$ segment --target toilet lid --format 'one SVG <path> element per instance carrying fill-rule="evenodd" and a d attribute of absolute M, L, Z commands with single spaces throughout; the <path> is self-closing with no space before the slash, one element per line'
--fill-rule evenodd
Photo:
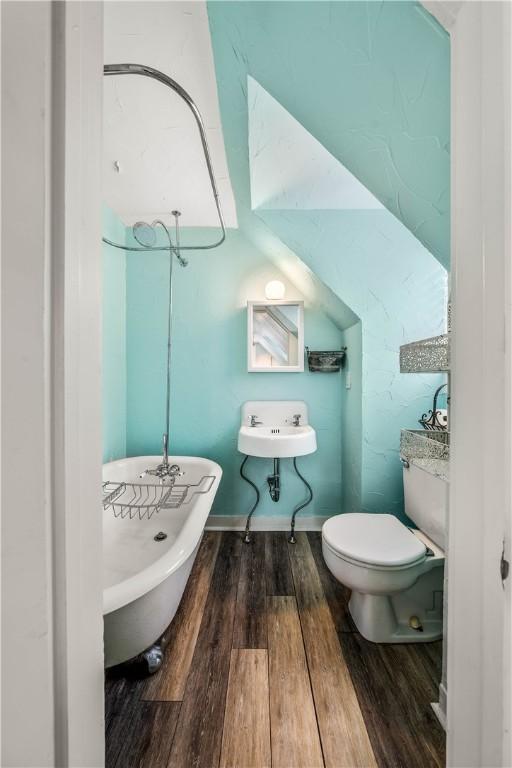
<path fill-rule="evenodd" d="M 342 556 L 371 565 L 392 566 L 402 566 L 423 559 L 426 553 L 426 547 L 414 534 L 393 515 L 387 514 L 347 513 L 330 518 L 323 525 L 322 532 L 323 538 L 330 548 Z"/>

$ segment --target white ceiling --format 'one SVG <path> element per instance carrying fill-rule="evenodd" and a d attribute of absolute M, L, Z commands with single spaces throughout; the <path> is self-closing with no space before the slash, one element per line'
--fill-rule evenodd
<path fill-rule="evenodd" d="M 177 207 L 182 213 L 181 225 L 186 226 L 218 226 L 218 221 L 197 127 L 189 109 L 175 93 L 156 81 L 140 76 L 104 77 L 104 140 L 103 171 L 105 201 L 128 226 L 140 219 L 169 218 L 169 212 Z M 194 99 L 203 117 L 222 206 L 228 227 L 237 227 L 235 204 L 227 166 L 218 103 L 215 73 L 206 6 L 205 2 L 155 2 L 142 0 L 110 1 L 104 3 L 105 22 L 104 39 L 105 63 L 133 63 L 149 65 L 160 70 L 180 83 Z"/>

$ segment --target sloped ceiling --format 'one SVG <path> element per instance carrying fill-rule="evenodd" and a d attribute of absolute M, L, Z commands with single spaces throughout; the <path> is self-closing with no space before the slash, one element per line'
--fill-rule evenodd
<path fill-rule="evenodd" d="M 448 154 L 449 82 L 449 42 L 434 20 L 414 2 L 397 2 L 212 2 L 208 5 L 224 133 L 241 229 L 273 259 L 286 248 L 361 319 L 362 363 L 360 416 L 353 420 L 357 432 L 349 437 L 362 449 L 359 457 L 361 491 L 360 510 L 403 514 L 403 487 L 398 457 L 400 427 L 413 428 L 430 404 L 437 377 L 400 376 L 398 354 L 400 344 L 444 331 L 447 295 L 449 158 Z M 326 201 L 311 188 L 322 190 L 325 182 L 351 180 L 346 170 L 372 192 L 361 203 L 377 197 L 383 207 L 354 207 L 336 184 L 330 188 L 334 196 Z M 273 164 L 257 168 L 268 149 L 277 165 L 284 153 L 288 171 L 276 187 L 264 182 Z M 282 122 L 293 127 L 293 145 L 283 139 Z M 303 153 L 312 152 L 317 161 L 310 163 Z M 302 168 L 307 169 L 308 184 L 299 175 Z M 341 166 L 336 172 L 332 157 Z"/>
<path fill-rule="evenodd" d="M 318 210 L 341 209 L 349 210 L 368 209 L 383 209 L 382 203 L 352 174 L 313 136 L 253 78 L 248 76 L 249 149 L 252 208 Z"/>
<path fill-rule="evenodd" d="M 125 76 L 104 78 L 104 201 L 129 226 L 139 219 L 169 218 L 169 212 L 176 208 L 181 210 L 183 226 L 217 226 L 218 222 L 198 133 L 191 111 L 178 96 L 161 84 L 147 78 Z M 104 3 L 104 63 L 137 63 L 152 66 L 173 77 L 190 93 L 202 113 L 227 226 L 237 226 L 235 205 L 228 172 L 218 105 L 217 91 L 206 6 L 204 2 L 126 2 L 117 0 Z"/>
<path fill-rule="evenodd" d="M 224 2 L 215 0 L 208 5 L 220 91 L 226 90 L 228 71 L 230 84 L 246 94 L 249 74 L 315 139 L 371 192 L 446 267 L 449 262 L 449 226 L 450 48 L 448 35 L 428 12 L 416 2 L 263 2 Z M 246 111 L 230 111 L 229 135 L 243 133 Z"/>
<path fill-rule="evenodd" d="M 159 84 L 145 78 L 125 76 L 104 78 L 104 145 L 103 171 L 105 203 L 129 226 L 139 219 L 151 220 L 158 217 L 170 222 L 169 212 L 175 208 L 182 210 L 181 224 L 185 227 L 216 227 L 218 223 L 196 128 L 189 110 L 179 98 Z M 214 168 L 227 227 L 238 227 L 236 207 L 228 169 L 218 102 L 217 86 L 206 4 L 201 0 L 170 2 L 107 0 L 105 5 L 104 59 L 106 63 L 132 62 L 151 65 L 176 79 L 194 98 L 204 118 Z M 357 316 L 292 252 L 269 231 L 252 232 L 252 241 L 304 296 L 310 307 L 321 307 L 338 327 L 345 328 L 357 321 Z"/>

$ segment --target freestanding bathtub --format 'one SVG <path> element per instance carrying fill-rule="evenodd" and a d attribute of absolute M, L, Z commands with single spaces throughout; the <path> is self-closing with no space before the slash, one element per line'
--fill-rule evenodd
<path fill-rule="evenodd" d="M 204 529 L 222 474 L 220 466 L 214 462 L 203 458 L 175 456 L 169 459 L 171 464 L 178 464 L 183 475 L 176 480 L 178 496 L 185 485 L 198 485 L 185 493 L 181 504 L 175 508 L 163 507 L 148 519 L 146 514 L 141 520 L 135 509 L 130 516 L 130 508 L 114 504 L 104 509 L 104 593 L 103 598 L 105 666 L 109 667 L 131 659 L 150 648 L 162 635 L 176 613 L 201 541 Z M 140 476 L 146 469 L 156 467 L 162 460 L 161 456 L 148 456 L 123 459 L 103 465 L 103 481 L 110 483 L 104 490 L 105 494 L 118 484 L 141 483 L 160 486 L 158 478 L 146 475 L 142 480 Z"/>

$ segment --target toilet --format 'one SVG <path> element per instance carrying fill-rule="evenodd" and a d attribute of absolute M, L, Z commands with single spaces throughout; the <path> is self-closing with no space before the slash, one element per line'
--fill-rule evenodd
<path fill-rule="evenodd" d="M 442 623 L 445 535 L 448 488 L 447 481 L 411 464 L 404 467 L 404 493 L 406 514 L 419 528 L 411 529 L 391 514 L 347 513 L 334 516 L 325 522 L 322 529 L 323 555 L 327 566 L 337 580 L 352 590 L 349 606 L 350 613 L 359 631 L 366 639 L 377 643 L 428 642 L 442 638 Z"/>

